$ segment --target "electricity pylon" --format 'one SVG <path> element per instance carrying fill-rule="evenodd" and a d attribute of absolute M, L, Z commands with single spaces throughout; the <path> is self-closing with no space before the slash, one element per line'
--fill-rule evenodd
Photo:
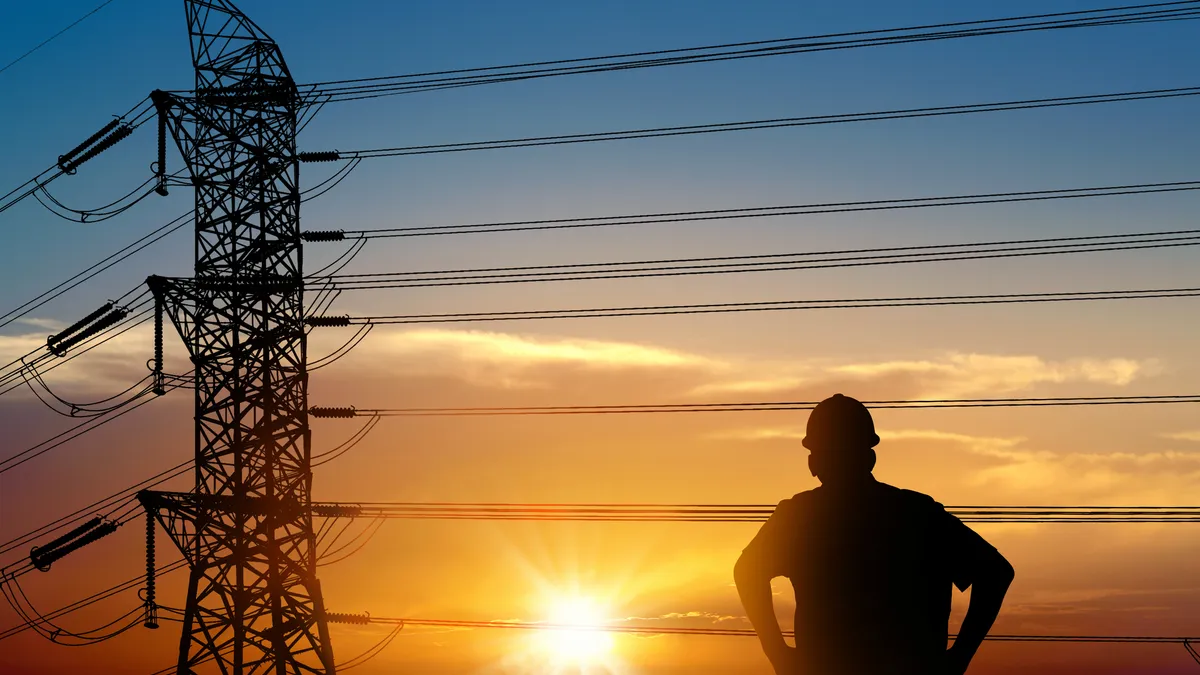
<path fill-rule="evenodd" d="M 190 674 L 207 661 L 220 673 L 335 673 L 316 568 L 316 555 L 310 503 L 311 482 L 302 260 L 296 144 L 297 118 L 302 102 L 278 46 L 228 0 L 185 0 L 196 83 L 194 95 L 154 92 L 160 123 L 159 163 L 160 189 L 165 190 L 165 136 L 174 136 L 195 188 L 195 277 L 149 279 L 158 304 L 157 370 L 161 389 L 161 316 L 168 316 L 185 341 L 195 368 L 195 488 L 189 493 L 143 492 L 141 501 L 170 534 L 190 565 L 190 577 L 178 659 L 178 674 Z"/>

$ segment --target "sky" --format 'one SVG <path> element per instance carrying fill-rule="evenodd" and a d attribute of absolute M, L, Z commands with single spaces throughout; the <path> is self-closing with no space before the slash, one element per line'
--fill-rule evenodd
<path fill-rule="evenodd" d="M 1200 372 L 1191 299 L 883 309 L 378 327 L 349 356 L 311 375 L 311 404 L 371 408 L 818 400 L 838 391 L 864 400 L 1189 394 Z M 304 229 L 360 229 L 898 198 L 1195 180 L 1197 100 L 1184 99 L 373 160 L 301 212 Z M 327 106 L 299 138 L 300 150 L 375 148 L 1193 86 L 1197 26 L 1187 22 L 991 37 L 507 83 Z M 815 486 L 801 444 L 806 414 L 795 411 L 683 415 L 385 419 L 360 445 L 314 474 L 314 499 L 350 501 L 772 503 Z M 563 601 L 589 600 L 607 621 L 704 627 L 748 627 L 732 584 L 732 563 L 756 530 L 754 524 L 429 522 L 389 522 L 355 555 L 318 571 L 330 610 L 396 617 L 546 620 Z M 342 2 L 244 0 L 239 6 L 280 44 L 296 81 L 310 82 L 1090 8 L 1087 2 L 715 2 Z M 1200 485 L 1200 426 L 1190 405 L 877 411 L 880 481 L 928 493 L 943 504 L 1190 504 Z M 1195 216 L 1196 195 L 1180 193 L 1034 203 L 526 233 L 373 240 L 346 271 L 360 273 L 735 255 L 1187 229 Z M 805 299 L 1192 287 L 1195 252 L 1182 248 L 1037 258 L 668 278 L 346 292 L 331 311 L 361 315 Z M 1002 633 L 1200 635 L 1195 525 L 978 525 L 1018 572 L 995 631 Z M 0 75 L 0 191 L 19 184 L 154 90 L 192 87 L 183 2 L 118 0 Z M 500 630 L 409 629 L 358 673 L 529 674 L 578 672 L 655 675 L 771 672 L 754 639 L 616 636 L 603 656 L 584 666 L 559 663 L 538 635 Z M 0 476 L 0 541 L 8 540 L 187 459 L 193 451 L 190 399 L 177 392 Z M 6 311 L 192 207 L 189 190 L 175 188 L 108 222 L 81 224 L 58 220 L 31 199 L 0 215 L 0 309 Z M 184 231 L 0 330 L 0 363 L 35 349 L 51 333 L 157 274 L 188 276 L 192 248 Z M 985 644 L 970 673 L 1185 673 L 1196 667 L 1179 645 Z M 96 647 L 67 650 L 27 632 L 0 643 L 0 673 L 148 673 L 173 662 L 178 625 L 138 629 Z M 140 573 L 145 536 L 135 524 L 21 582 L 39 609 L 58 607 Z M 143 377 L 152 334 L 139 328 L 46 376 L 55 392 L 74 400 L 104 399 Z M 105 204 L 148 178 L 156 139 L 144 130 L 52 186 L 53 196 L 74 207 Z M 95 0 L 58 0 L 0 8 L 0 67 L 94 7 Z M 0 456 L 7 457 L 74 425 L 22 389 L 0 397 Z M 387 630 L 337 625 L 331 628 L 339 663 L 369 649 Z M 72 631 L 106 623 L 139 603 L 127 593 L 62 621 Z M 360 428 L 357 420 L 314 420 L 313 452 L 334 448 Z M 178 573 L 160 578 L 160 602 L 182 607 L 185 579 Z M 312 334 L 310 354 L 332 353 L 349 335 L 332 328 Z M 305 264 L 315 270 L 346 250 L 339 244 L 309 244 Z M 188 369 L 176 336 L 168 333 L 168 371 Z M 335 169 L 306 163 L 301 186 L 315 186 Z M 780 616 L 787 616 L 787 585 L 776 580 Z M 19 621 L 0 605 L 0 631 Z M 160 562 L 173 545 L 159 532 Z M 956 620 L 967 599 L 955 593 Z"/>

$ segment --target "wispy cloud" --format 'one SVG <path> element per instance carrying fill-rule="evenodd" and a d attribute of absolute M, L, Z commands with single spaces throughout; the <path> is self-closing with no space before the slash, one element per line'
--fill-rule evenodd
<path fill-rule="evenodd" d="M 1035 496 L 1053 493 L 1060 499 L 1074 497 L 1117 503 L 1141 501 L 1147 503 L 1171 503 L 1194 491 L 1200 483 L 1200 452 L 1159 451 L 1102 453 L 1046 450 L 1028 446 L 1025 438 L 978 436 L 934 430 L 880 431 L 885 442 L 917 441 L 950 443 L 969 453 L 990 459 L 988 464 L 965 474 L 967 483 L 972 486 L 995 488 L 1011 494 Z"/>
<path fill-rule="evenodd" d="M 697 620 L 709 624 L 717 624 L 732 621 L 747 622 L 746 616 L 723 614 L 707 611 L 692 610 L 685 612 L 670 612 L 655 616 L 628 616 L 619 620 L 623 622 L 644 622 L 668 620 Z"/>
<path fill-rule="evenodd" d="M 1081 383 L 1126 386 L 1138 378 L 1157 373 L 1162 367 L 1153 360 L 1079 358 L 1055 361 L 1032 355 L 1001 355 L 951 352 L 935 358 L 853 362 L 806 361 L 784 362 L 753 362 L 734 364 L 715 372 L 712 380 L 695 387 L 691 393 L 695 395 L 731 394 L 775 394 L 785 392 L 829 391 L 833 388 L 869 391 L 884 387 L 898 395 L 931 398 L 1010 393 L 1048 384 Z"/>
<path fill-rule="evenodd" d="M 50 331 L 60 331 L 68 325 L 58 320 L 45 318 L 27 317 L 15 319 L 15 323 L 23 324 Z"/>
<path fill-rule="evenodd" d="M 152 329 L 148 326 L 139 326 L 115 336 L 76 358 L 66 359 L 53 358 L 42 364 L 45 379 L 49 385 L 67 392 L 90 392 L 110 390 L 114 387 L 124 388 L 148 374 L 145 364 L 153 352 Z M 46 333 L 42 333 L 0 336 L 0 363 L 20 363 L 20 359 L 32 354 L 27 360 L 46 353 Z M 177 363 L 182 360 L 182 347 L 175 341 L 168 350 L 168 359 Z M 39 324 L 39 319 L 28 319 L 26 323 Z"/>
<path fill-rule="evenodd" d="M 1157 369 L 1157 364 L 1124 358 L 1096 359 L 1079 358 L 1062 361 L 1049 361 L 1033 355 L 1000 355 L 951 353 L 938 360 L 903 360 L 833 366 L 829 372 L 867 380 L 894 375 L 911 375 L 926 384 L 928 396 L 962 396 L 982 392 L 1009 393 L 1026 389 L 1039 384 L 1057 384 L 1069 382 L 1081 382 L 1125 386 L 1139 376 Z"/>
<path fill-rule="evenodd" d="M 1176 440 L 1192 442 L 1200 442 L 1200 431 L 1180 431 L 1160 434 L 1161 437 L 1172 440 Z"/>
<path fill-rule="evenodd" d="M 658 346 L 625 342 L 562 337 L 529 336 L 488 331 L 420 329 L 381 332 L 376 330 L 356 355 L 355 362 L 386 371 L 415 374 L 442 374 L 458 376 L 480 385 L 511 387 L 545 386 L 548 380 L 541 376 L 553 369 L 581 370 L 594 373 L 636 370 L 705 371 L 721 367 L 718 362 L 699 355 Z"/>
<path fill-rule="evenodd" d="M 910 441 L 937 442 L 956 444 L 972 453 L 986 456 L 1012 460 L 1033 457 L 1049 457 L 1052 453 L 1039 453 L 1017 449 L 1026 439 L 1022 437 L 1004 437 L 982 436 L 942 431 L 933 429 L 901 429 L 897 430 L 879 430 L 880 443 Z"/>

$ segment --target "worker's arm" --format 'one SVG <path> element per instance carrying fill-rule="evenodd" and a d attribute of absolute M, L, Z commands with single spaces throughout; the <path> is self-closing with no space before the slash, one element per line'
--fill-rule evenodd
<path fill-rule="evenodd" d="M 795 658 L 794 649 L 785 642 L 774 610 L 771 583 L 772 576 L 750 555 L 744 552 L 735 565 L 734 572 L 735 581 L 739 596 L 748 617 L 758 636 L 763 649 L 778 675 L 793 675 Z"/>
<path fill-rule="evenodd" d="M 797 675 L 796 650 L 785 642 L 774 610 L 771 579 L 784 575 L 794 554 L 794 545 L 790 536 L 794 529 L 794 511 L 789 499 L 783 501 L 742 553 L 734 567 L 735 584 L 747 616 L 759 637 L 763 649 L 778 675 Z"/>
<path fill-rule="evenodd" d="M 947 654 L 945 675 L 963 675 L 999 613 L 1003 600 L 1015 574 L 1013 567 L 997 550 L 990 547 L 980 558 L 971 586 L 971 596 L 967 612 L 958 635 Z"/>

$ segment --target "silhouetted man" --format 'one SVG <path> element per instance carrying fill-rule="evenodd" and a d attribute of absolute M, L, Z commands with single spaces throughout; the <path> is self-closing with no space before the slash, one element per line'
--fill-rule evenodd
<path fill-rule="evenodd" d="M 738 593 L 777 675 L 962 675 L 995 619 L 1015 572 L 1004 556 L 930 497 L 877 482 L 871 473 L 877 459 L 873 448 L 879 441 L 869 411 L 859 401 L 838 394 L 816 405 L 809 418 L 803 445 L 810 450 L 809 468 L 823 485 L 782 501 L 734 566 Z M 786 645 L 774 612 L 770 581 L 777 576 L 789 577 L 796 595 L 795 648 Z M 952 586 L 972 589 L 967 615 L 954 645 L 946 649 Z"/>

